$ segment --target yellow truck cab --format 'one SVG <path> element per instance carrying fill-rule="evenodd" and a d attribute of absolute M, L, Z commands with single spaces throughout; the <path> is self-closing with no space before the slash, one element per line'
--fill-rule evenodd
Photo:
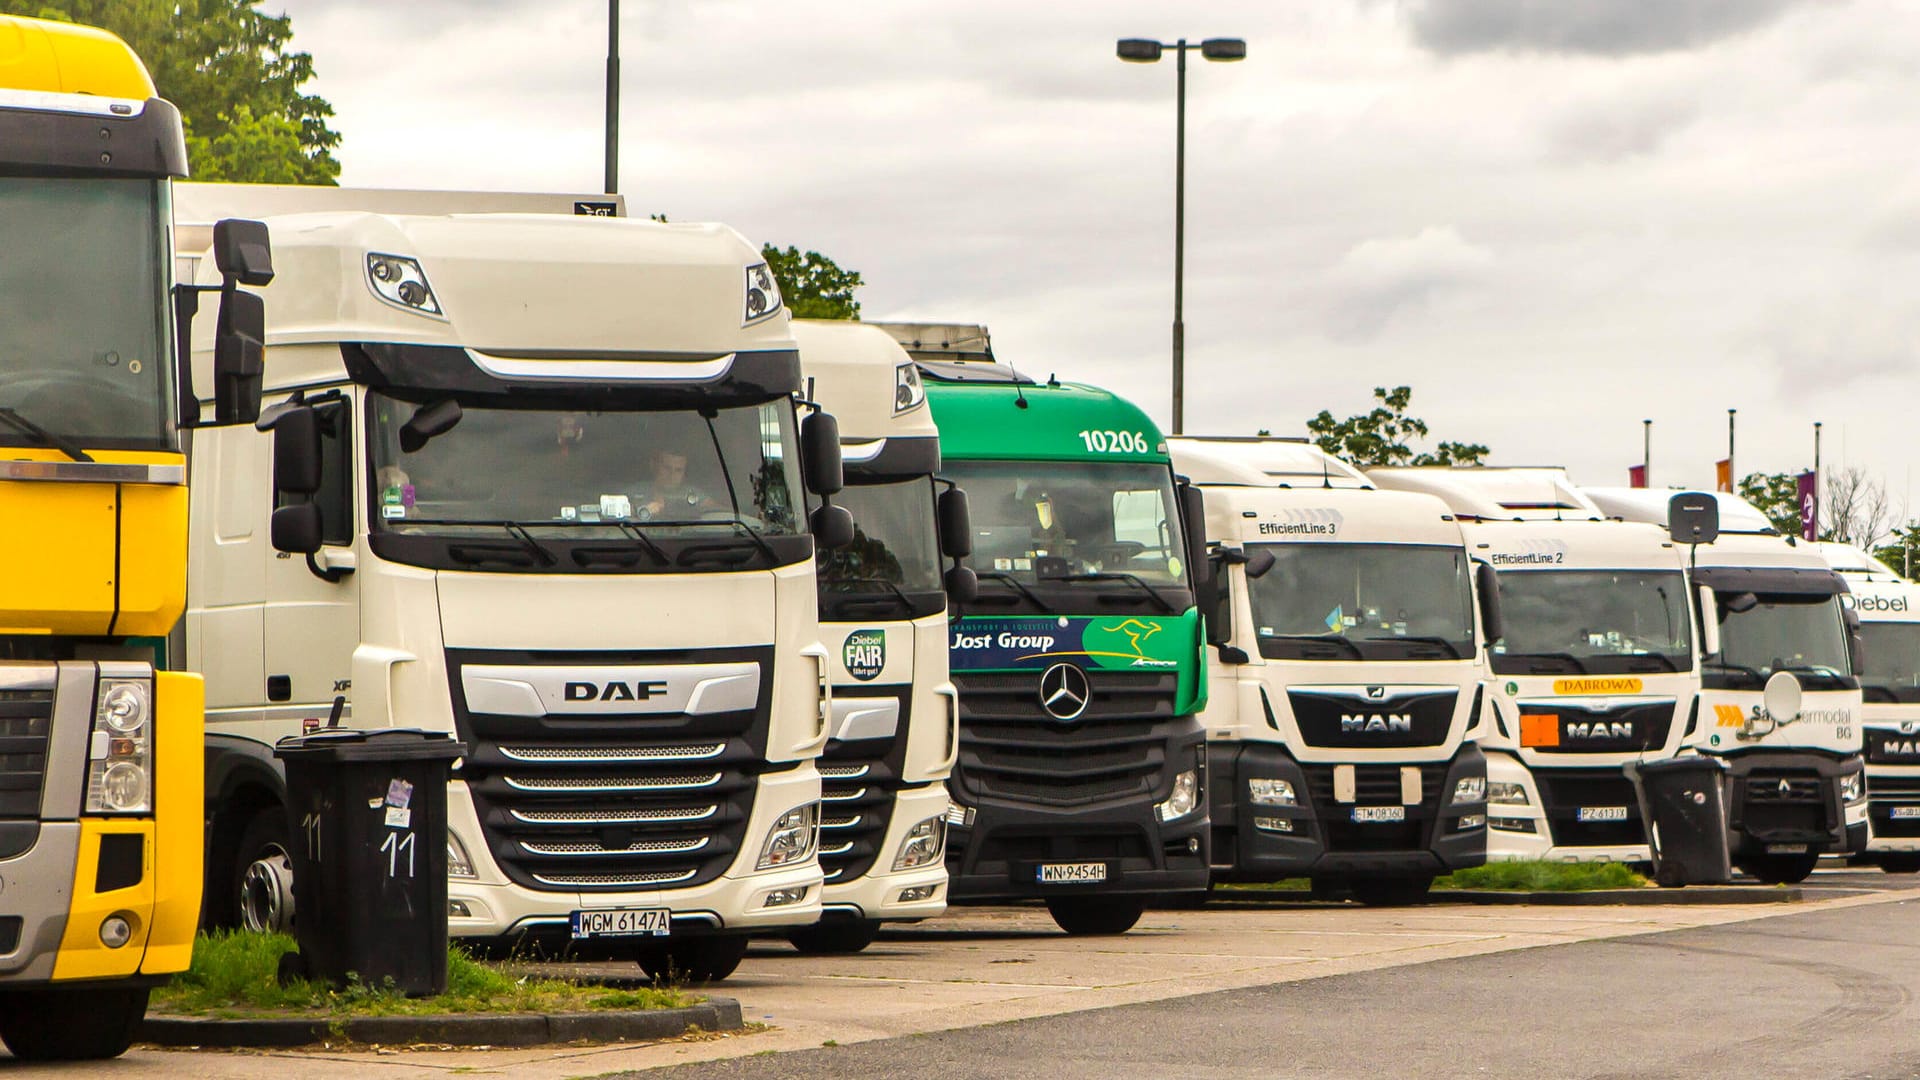
<path fill-rule="evenodd" d="M 140 59 L 111 33 L 71 24 L 0 16 L 0 490 L 0 831 L 0 1037 L 19 1058 L 107 1058 L 124 1051 L 144 1014 L 149 987 L 188 967 L 201 901 L 202 682 L 198 675 L 166 671 L 164 641 L 184 610 L 188 503 L 182 429 L 199 422 L 200 404 L 180 377 L 176 312 L 196 305 L 199 293 L 172 287 L 170 181 L 187 173 L 181 115 L 157 93 Z M 254 260 L 255 270 L 229 277 L 223 298 L 221 419 L 240 420 L 256 397 L 258 299 L 235 289 L 266 274 L 265 233 L 252 223 L 220 229 L 223 268 Z"/>

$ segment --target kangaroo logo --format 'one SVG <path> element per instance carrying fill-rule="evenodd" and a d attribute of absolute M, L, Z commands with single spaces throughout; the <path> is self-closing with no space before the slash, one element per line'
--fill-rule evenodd
<path fill-rule="evenodd" d="M 1130 618 L 1120 624 L 1102 629 L 1108 632 L 1117 632 L 1126 636 L 1133 651 L 1133 655 L 1144 659 L 1146 656 L 1142 648 L 1142 642 L 1161 631 L 1162 627 L 1158 622 L 1149 623 L 1136 618 Z"/>

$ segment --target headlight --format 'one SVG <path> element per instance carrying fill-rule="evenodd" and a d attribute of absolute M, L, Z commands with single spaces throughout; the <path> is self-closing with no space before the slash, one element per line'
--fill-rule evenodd
<path fill-rule="evenodd" d="M 152 682 L 148 679 L 103 678 L 98 685 L 88 759 L 88 774 L 85 810 L 90 814 L 151 812 L 152 728 Z"/>
<path fill-rule="evenodd" d="M 1257 805 L 1280 806 L 1297 806 L 1297 799 L 1289 781 L 1277 779 L 1265 779 L 1256 778 L 1248 780 L 1250 800 Z"/>
<path fill-rule="evenodd" d="M 905 836 L 893 865 L 894 871 L 903 871 L 937 863 L 943 854 L 945 834 L 945 819 L 943 815 L 926 819 L 913 826 Z"/>
<path fill-rule="evenodd" d="M 448 845 L 447 856 L 448 877 L 453 878 L 476 879 L 477 875 L 464 845 L 450 829 L 447 834 Z"/>
<path fill-rule="evenodd" d="M 1160 822 L 1172 821 L 1191 813 L 1197 808 L 1199 795 L 1197 770 L 1186 770 L 1176 775 L 1169 797 L 1156 805 L 1156 814 Z"/>
<path fill-rule="evenodd" d="M 1514 805 L 1529 805 L 1529 800 L 1523 785 L 1517 782 L 1497 781 L 1486 781 L 1486 795 L 1490 802 Z"/>
<path fill-rule="evenodd" d="M 819 803 L 810 803 L 784 813 L 774 824 L 765 843 L 756 868 L 762 870 L 801 863 L 812 857 L 817 845 Z"/>
<path fill-rule="evenodd" d="M 745 293 L 743 325 L 750 324 L 772 316 L 781 310 L 783 302 L 779 287 L 767 263 L 761 262 L 745 267 Z"/>
<path fill-rule="evenodd" d="M 382 300 L 411 312 L 435 316 L 444 315 L 419 262 L 411 257 L 369 253 L 366 260 L 369 286 Z"/>
<path fill-rule="evenodd" d="M 896 386 L 893 413 L 898 414 L 907 411 L 923 403 L 925 399 L 925 393 L 916 364 L 910 362 L 896 365 Z"/>
<path fill-rule="evenodd" d="M 1840 793 L 1844 803 L 1851 805 L 1864 800 L 1866 796 L 1866 785 L 1864 772 L 1854 772 L 1842 777 L 1840 781 Z"/>
<path fill-rule="evenodd" d="M 1458 779 L 1452 798 L 1453 803 L 1486 801 L 1488 789 L 1488 782 L 1484 776 L 1471 776 Z"/>

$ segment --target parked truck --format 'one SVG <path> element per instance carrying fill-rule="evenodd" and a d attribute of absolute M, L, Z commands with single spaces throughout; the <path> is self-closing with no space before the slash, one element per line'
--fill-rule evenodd
<path fill-rule="evenodd" d="M 888 328 L 917 359 L 940 434 L 943 471 L 967 491 L 973 535 L 966 564 L 978 577 L 980 592 L 950 629 L 950 663 L 961 698 L 959 756 L 949 788 L 955 802 L 948 851 L 951 901 L 958 903 L 1043 899 L 1056 922 L 1071 934 L 1114 934 L 1132 928 L 1152 896 L 1203 891 L 1208 878 L 1207 756 L 1197 713 L 1206 704 L 1195 588 L 1207 572 L 1200 493 L 1174 476 L 1161 433 L 1137 406 L 1096 387 L 1032 379 L 994 361 L 984 327 L 911 324 Z"/>
<path fill-rule="evenodd" d="M 1863 696 L 1862 719 L 1867 779 L 1869 839 L 1861 861 L 1894 873 L 1920 873 L 1920 587 L 1863 551 L 1838 543 L 1819 543 L 1818 550 L 1847 583 L 1849 591 L 1840 602 L 1860 619 L 1860 679 Z"/>
<path fill-rule="evenodd" d="M 1493 567 L 1505 632 L 1489 649 L 1492 725 L 1482 741 L 1488 751 L 1489 859 L 1647 862 L 1650 858 L 1646 830 L 1626 764 L 1673 757 L 1681 749 L 1700 682 L 1700 658 L 1683 552 L 1660 525 L 1610 520 L 1559 468 L 1376 468 L 1368 473 L 1381 486 L 1439 496 L 1459 519 L 1474 556 Z"/>
<path fill-rule="evenodd" d="M 800 363 L 779 292 L 758 251 L 725 226 L 550 215 L 403 215 L 333 211 L 272 219 L 284 240 L 266 345 L 274 371 L 260 428 L 219 432 L 194 447 L 194 537 L 185 654 L 208 669 L 209 899 L 220 919 L 265 928 L 295 918 L 276 739 L 327 724 L 450 732 L 466 746 L 449 788 L 449 929 L 454 936 L 634 957 L 648 973 L 722 979 L 738 965 L 750 933 L 813 924 L 821 912 L 818 755 L 828 738 L 832 666 L 818 638 L 815 550 L 851 537 L 843 508 L 805 509 L 808 490 L 827 499 L 839 488 L 840 452 L 831 417 L 815 411 L 799 426 Z"/>
<path fill-rule="evenodd" d="M 1212 575 L 1203 608 L 1211 645 L 1208 704 L 1200 718 L 1208 739 L 1213 881 L 1264 882 L 1306 875 L 1323 895 L 1345 889 L 1365 904 L 1410 903 L 1424 897 L 1436 875 L 1486 862 L 1488 761 L 1479 747 L 1486 646 L 1501 637 L 1494 606 L 1476 604 L 1476 578 L 1491 586 L 1492 565 L 1471 558 L 1458 521 L 1441 500 L 1427 495 L 1378 490 L 1362 473 L 1302 440 L 1263 438 L 1170 438 L 1175 468 L 1205 492 Z"/>
<path fill-rule="evenodd" d="M 883 330 L 854 322 L 794 320 L 793 327 L 810 396 L 839 421 L 847 484 L 837 499 L 854 517 L 854 540 L 819 554 L 821 634 L 831 662 L 833 701 L 831 735 L 818 766 L 823 782 L 820 859 L 825 879 L 822 921 L 787 934 L 801 952 L 854 952 L 870 944 L 883 921 L 918 921 L 946 910 L 946 786 L 958 748 L 958 697 L 948 677 L 947 598 L 941 537 L 968 537 L 964 496 L 939 481 L 940 441 L 915 362 Z M 962 571 L 950 580 L 971 582 L 971 572 Z"/>
<path fill-rule="evenodd" d="M 183 431 L 202 422 L 202 410 L 181 368 L 183 329 L 201 293 L 174 286 L 168 211 L 171 183 L 187 170 L 182 121 L 131 49 L 110 33 L 73 24 L 0 16 L 0 448 L 0 537 L 0 857 L 0 1037 L 18 1058 L 105 1058 L 126 1050 L 145 1012 L 150 988 L 189 965 L 201 898 L 201 679 L 169 667 L 165 638 L 185 606 L 188 502 Z M 210 232 L 222 300 L 207 389 L 218 400 L 208 422 L 245 423 L 258 411 L 259 297 L 239 290 L 271 276 L 265 233 L 254 223 L 226 222 Z"/>
<path fill-rule="evenodd" d="M 1796 882 L 1808 877 L 1822 854 L 1849 855 L 1864 851 L 1868 833 L 1858 617 L 1842 602 L 1850 587 L 1812 544 L 1780 536 L 1763 514 L 1736 496 L 1717 493 L 1719 539 L 1686 552 L 1698 618 L 1713 630 L 1703 648 L 1701 688 L 1689 710 L 1687 747 L 1723 760 L 1728 770 L 1728 823 L 1735 866 L 1765 883 Z M 1604 513 L 1628 521 L 1667 522 L 1672 492 L 1643 489 L 1582 488 Z"/>

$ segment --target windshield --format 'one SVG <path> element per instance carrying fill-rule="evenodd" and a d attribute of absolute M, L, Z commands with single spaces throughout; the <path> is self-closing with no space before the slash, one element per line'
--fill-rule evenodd
<path fill-rule="evenodd" d="M 884 601 L 898 599 L 899 595 L 938 593 L 943 588 L 935 524 L 933 479 L 924 476 L 908 480 L 845 486 L 833 499 L 851 513 L 855 524 L 854 542 L 842 548 L 820 550 L 817 556 L 823 593 L 830 602 L 836 597 L 877 597 Z"/>
<path fill-rule="evenodd" d="M 1728 593 L 1716 592 L 1720 616 L 1721 654 L 1706 661 L 1706 666 L 1733 684 L 1759 688 L 1774 671 L 1791 671 L 1805 682 L 1843 682 L 1848 678 L 1849 664 L 1842 613 L 1837 595 Z"/>
<path fill-rule="evenodd" d="M 1465 658 L 1473 655 L 1472 607 L 1465 551 L 1456 548 L 1423 545 L 1298 543 L 1249 545 L 1249 554 L 1263 550 L 1275 556 L 1271 570 L 1247 581 L 1261 656 L 1276 659 L 1430 659 Z"/>
<path fill-rule="evenodd" d="M 1863 671 L 1860 677 L 1865 701 L 1869 703 L 1920 703 L 1920 623 L 1888 622 L 1866 622 L 1861 626 Z"/>
<path fill-rule="evenodd" d="M 1163 464 L 1089 462 L 949 461 L 945 472 L 966 491 L 975 538 L 969 563 L 987 582 L 1012 577 L 1019 584 L 1064 580 L 1102 580 L 1096 575 L 1131 576 L 1146 584 L 1185 586 L 1187 580 L 1170 467 Z"/>
<path fill-rule="evenodd" d="M 1493 670 L 1502 674 L 1668 672 L 1692 670 L 1691 630 L 1684 577 L 1679 571 L 1502 571 L 1497 577 L 1505 636 L 1490 650 Z"/>
<path fill-rule="evenodd" d="M 758 405 L 664 411 L 567 411 L 558 409 L 467 407 L 458 423 L 411 454 L 400 449 L 400 429 L 419 406 L 369 392 L 368 401 L 374 528 L 403 533 L 435 532 L 511 522 L 543 535 L 619 534 L 638 525 L 650 537 L 738 530 L 741 524 L 764 536 L 801 533 L 792 403 L 784 398 Z"/>
<path fill-rule="evenodd" d="M 88 448 L 165 449 L 173 446 L 167 264 L 162 255 L 165 223 L 169 218 L 164 182 L 152 180 L 0 177 L 0 296 L 6 297 L 7 316 L 0 320 L 0 409 L 14 410 L 20 419 Z M 47 440 L 0 423 L 0 446 L 40 446 Z"/>

